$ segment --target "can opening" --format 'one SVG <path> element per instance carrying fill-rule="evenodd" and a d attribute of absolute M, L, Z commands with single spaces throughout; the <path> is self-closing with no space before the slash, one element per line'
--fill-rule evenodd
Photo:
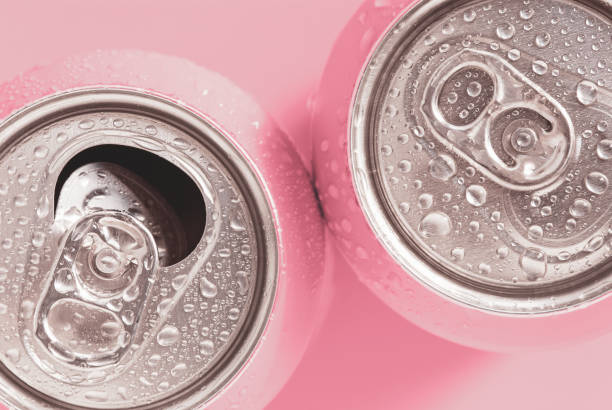
<path fill-rule="evenodd" d="M 78 169 L 85 165 L 95 163 L 109 163 L 119 166 L 136 175 L 146 182 L 169 206 L 175 215 L 180 226 L 175 228 L 184 238 L 182 249 L 167 253 L 171 257 L 164 261 L 163 265 L 173 265 L 187 257 L 197 246 L 203 234 L 206 220 L 205 204 L 201 192 L 194 181 L 182 170 L 167 160 L 155 154 L 140 149 L 118 145 L 100 145 L 85 150 L 79 153 L 68 162 L 59 175 L 54 192 L 54 202 L 56 211 L 61 190 L 69 177 Z"/>

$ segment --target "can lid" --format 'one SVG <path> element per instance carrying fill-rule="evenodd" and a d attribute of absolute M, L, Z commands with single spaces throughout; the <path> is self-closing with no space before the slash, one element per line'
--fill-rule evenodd
<path fill-rule="evenodd" d="M 35 408 L 51 405 L 66 408 L 150 408 L 195 407 L 211 398 L 243 367 L 262 335 L 272 307 L 277 273 L 276 233 L 265 192 L 244 155 L 212 124 L 177 103 L 137 91 L 104 88 L 73 91 L 44 99 L 10 117 L 0 127 L 0 202 L 2 206 L 0 257 L 0 328 L 7 330 L 0 343 L 2 361 L 0 391 L 8 403 Z"/>
<path fill-rule="evenodd" d="M 612 112 L 611 20 L 609 4 L 602 1 L 539 0 L 450 1 L 434 0 L 418 3 L 397 20 L 381 41 L 364 70 L 355 98 L 351 123 L 351 167 L 362 208 L 386 248 L 409 273 L 452 299 L 480 308 L 506 313 L 542 313 L 582 304 L 604 294 L 610 288 L 611 204 Z"/>

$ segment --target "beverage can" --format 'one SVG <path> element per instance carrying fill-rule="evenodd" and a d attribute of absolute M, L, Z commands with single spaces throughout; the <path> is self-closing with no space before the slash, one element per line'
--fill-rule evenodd
<path fill-rule="evenodd" d="M 343 31 L 328 62 L 314 108 L 313 131 L 316 179 L 326 218 L 361 279 L 399 313 L 435 333 L 468 345 L 498 350 L 545 346 L 609 331 L 605 316 L 610 288 L 610 181 L 612 170 L 609 163 L 611 86 L 610 3 L 602 1 L 530 0 L 496 1 L 427 1 L 366 1 Z"/>
<path fill-rule="evenodd" d="M 2 86 L 0 102 L 0 156 L 1 248 L 0 286 L 1 370 L 0 395 L 10 407 L 33 408 L 261 408 L 278 391 L 296 365 L 322 313 L 325 291 L 323 226 L 308 175 L 285 136 L 251 98 L 221 76 L 178 58 L 135 51 L 100 51 L 29 72 Z"/>

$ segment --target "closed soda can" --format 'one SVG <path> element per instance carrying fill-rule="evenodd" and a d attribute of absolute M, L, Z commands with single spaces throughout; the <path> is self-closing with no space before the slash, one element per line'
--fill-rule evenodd
<path fill-rule="evenodd" d="M 221 76 L 178 58 L 134 51 L 108 51 L 78 56 L 48 67 L 33 70 L 0 87 L 0 181 L 1 222 L 0 275 L 1 380 L 0 394 L 6 405 L 16 408 L 124 409 L 181 408 L 262 408 L 280 388 L 297 364 L 323 310 L 324 227 L 308 175 L 285 136 L 253 100 Z"/>
<path fill-rule="evenodd" d="M 329 59 L 313 107 L 314 168 L 316 184 L 327 220 L 340 247 L 364 283 L 398 313 L 427 330 L 458 343 L 498 351 L 540 348 L 598 335 L 610 330 L 611 245 L 612 112 L 611 7 L 608 1 L 533 0 L 419 1 L 366 1 L 341 33 Z"/>

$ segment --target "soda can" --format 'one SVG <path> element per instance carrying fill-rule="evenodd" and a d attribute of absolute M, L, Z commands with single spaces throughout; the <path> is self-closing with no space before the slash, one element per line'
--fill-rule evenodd
<path fill-rule="evenodd" d="M 612 310 L 610 264 L 612 226 L 610 222 L 612 135 L 611 7 L 608 1 L 586 0 L 371 1 L 365 2 L 343 30 L 332 51 L 313 105 L 313 152 L 316 184 L 327 221 L 340 247 L 362 281 L 394 310 L 423 328 L 455 342 L 484 349 L 503 351 L 540 348 L 602 334 L 612 328 L 606 315 Z"/>
<path fill-rule="evenodd" d="M 48 67 L 35 69 L 1 86 L 0 111 L 0 200 L 1 204 L 0 287 L 1 369 L 0 396 L 12 408 L 131 408 L 261 408 L 273 397 L 295 368 L 322 313 L 327 282 L 323 279 L 324 227 L 308 175 L 284 134 L 250 97 L 219 75 L 181 59 L 136 51 L 108 51 L 78 56 Z"/>

